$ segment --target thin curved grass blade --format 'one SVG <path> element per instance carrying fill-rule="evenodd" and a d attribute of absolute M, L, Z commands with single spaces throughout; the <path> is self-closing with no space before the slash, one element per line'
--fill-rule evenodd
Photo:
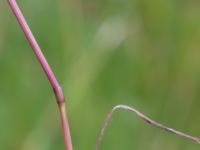
<path fill-rule="evenodd" d="M 119 110 L 120 109 L 126 110 L 136 114 L 139 118 L 143 119 L 144 121 L 150 125 L 155 126 L 153 127 L 159 128 L 170 133 L 172 133 L 176 135 L 184 138 L 188 140 L 190 140 L 197 143 L 200 143 L 200 138 L 191 136 L 192 135 L 189 135 L 180 131 L 176 130 L 172 128 L 167 127 L 164 125 L 156 122 L 134 108 L 126 105 L 117 105 L 119 106 L 115 106 L 108 115 L 106 119 L 102 129 L 101 132 L 100 137 L 99 135 L 98 141 L 96 145 L 96 150 L 99 150 L 101 144 L 107 128 L 110 122 L 115 111 Z"/>

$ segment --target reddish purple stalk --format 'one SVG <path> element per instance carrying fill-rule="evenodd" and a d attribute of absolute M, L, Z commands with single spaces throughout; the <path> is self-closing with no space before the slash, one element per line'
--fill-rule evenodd
<path fill-rule="evenodd" d="M 200 138 L 191 136 L 182 132 L 176 130 L 165 126 L 161 124 L 156 122 L 145 115 L 137 110 L 133 108 L 126 105 L 117 105 L 119 106 L 115 106 L 108 115 L 101 131 L 101 133 L 98 139 L 98 141 L 96 145 L 96 150 L 99 150 L 99 148 L 102 142 L 103 138 L 105 134 L 105 132 L 110 122 L 114 112 L 118 110 L 118 109 L 122 109 L 127 110 L 134 113 L 141 118 L 146 122 L 151 125 L 158 128 L 163 129 L 163 130 L 176 135 L 195 142 L 200 143 Z"/>
<path fill-rule="evenodd" d="M 9 5 L 16 17 L 21 27 L 35 54 L 43 69 L 45 73 L 48 78 L 51 85 L 55 94 L 56 98 L 59 107 L 61 118 L 61 122 L 63 127 L 65 146 L 66 146 L 66 150 L 72 150 L 72 143 L 71 139 L 69 126 L 68 121 L 66 114 L 65 105 L 65 100 L 63 92 L 61 87 L 56 79 L 56 78 L 49 65 L 38 44 L 33 35 L 22 13 L 18 5 L 15 0 L 8 0 Z"/>

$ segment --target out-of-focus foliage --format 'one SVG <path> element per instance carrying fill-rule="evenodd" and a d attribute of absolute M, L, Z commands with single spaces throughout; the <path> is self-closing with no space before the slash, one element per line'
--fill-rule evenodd
<path fill-rule="evenodd" d="M 151 1 L 145 0 L 56 0 L 18 0 L 30 26 L 63 88 L 67 98 L 67 105 L 74 147 L 75 150 L 93 150 L 106 116 L 113 106 L 123 103 L 135 107 L 152 118 L 167 125 L 194 135 L 200 135 L 200 108 L 200 16 L 200 1 L 156 0 Z M 58 111 L 51 88 L 28 43 L 7 4 L 5 0 L 0 2 L 0 150 L 64 150 Z M 120 110 L 114 116 L 105 136 L 101 149 L 108 150 L 183 150 L 198 150 L 200 145 L 196 144 L 166 133 L 149 126 L 132 114 Z"/>

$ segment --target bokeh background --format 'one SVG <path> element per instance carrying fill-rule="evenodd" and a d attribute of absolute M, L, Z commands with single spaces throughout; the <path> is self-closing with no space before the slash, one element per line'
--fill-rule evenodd
<path fill-rule="evenodd" d="M 17 0 L 28 22 L 44 53 L 63 88 L 67 99 L 67 109 L 70 122 L 74 150 L 94 150 L 102 126 L 106 116 L 113 106 L 119 104 L 126 104 L 134 107 L 142 111 L 150 117 L 169 126 L 196 136 L 200 135 L 200 58 L 200 1 L 186 0 L 107 0 Z M 8 5 L 6 0 L 0 0 L 0 150 L 64 150 L 63 137 L 61 130 L 58 111 L 52 90 L 44 74 Z M 198 150 L 200 145 L 183 139 L 150 126 L 134 115 L 125 111 L 118 111 L 114 116 L 104 138 L 101 149 L 108 150 Z"/>

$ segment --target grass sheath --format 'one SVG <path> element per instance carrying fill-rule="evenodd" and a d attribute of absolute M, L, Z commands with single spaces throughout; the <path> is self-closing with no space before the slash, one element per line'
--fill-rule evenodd
<path fill-rule="evenodd" d="M 65 101 L 64 95 L 61 87 L 56 79 L 56 78 L 47 61 L 40 48 L 25 19 L 16 1 L 17 0 L 8 0 L 9 5 L 17 19 L 19 24 L 21 27 L 25 35 L 33 50 L 45 73 L 48 78 L 52 88 L 56 97 L 56 98 L 60 113 L 62 126 L 63 127 L 64 139 L 66 150 L 72 150 L 72 143 L 71 139 L 69 126 L 67 116 L 66 114 Z"/>
<path fill-rule="evenodd" d="M 159 128 L 170 133 L 172 133 L 176 135 L 192 141 L 200 144 L 200 138 L 191 136 L 191 135 L 186 134 L 177 130 L 167 127 L 162 124 L 156 122 L 137 110 L 129 106 L 125 105 L 119 105 L 117 106 L 116 106 L 111 110 L 106 119 L 102 129 L 101 132 L 100 137 L 99 135 L 98 141 L 96 145 L 96 150 L 99 150 L 101 144 L 107 128 L 110 122 L 115 111 L 116 111 L 120 109 L 126 110 L 136 114 L 139 118 L 143 119 L 144 121 L 150 125 L 155 126 L 153 127 Z"/>

